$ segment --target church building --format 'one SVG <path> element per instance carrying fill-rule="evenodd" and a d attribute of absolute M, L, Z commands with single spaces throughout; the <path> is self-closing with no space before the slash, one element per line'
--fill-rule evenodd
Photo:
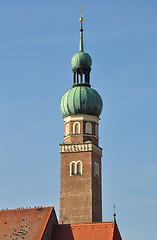
<path fill-rule="evenodd" d="M 60 106 L 64 122 L 64 143 L 60 143 L 61 163 L 60 198 L 60 215 L 58 220 L 55 212 L 54 207 L 43 207 L 9 210 L 0 210 L 0 240 L 88 240 L 122 240 L 116 221 L 115 211 L 113 215 L 113 222 L 102 222 L 102 172 L 101 165 L 102 149 L 99 145 L 99 117 L 102 111 L 103 106 L 103 102 L 101 97 L 97 91 L 91 87 L 90 75 L 92 62 L 90 55 L 84 51 L 83 34 L 83 24 L 82 11 L 81 9 L 80 28 L 80 44 L 79 51 L 73 56 L 71 61 L 73 74 L 73 85 L 62 97 Z"/>

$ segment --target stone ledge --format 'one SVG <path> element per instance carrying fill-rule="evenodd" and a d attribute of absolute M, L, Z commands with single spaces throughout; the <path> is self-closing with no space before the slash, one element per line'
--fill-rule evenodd
<path fill-rule="evenodd" d="M 94 145 L 91 141 L 87 141 L 89 142 L 81 143 L 76 143 L 78 144 L 70 143 L 64 143 L 60 144 L 60 153 L 66 153 L 81 152 L 93 151 L 97 153 L 102 156 L 102 148 L 99 147 Z"/>

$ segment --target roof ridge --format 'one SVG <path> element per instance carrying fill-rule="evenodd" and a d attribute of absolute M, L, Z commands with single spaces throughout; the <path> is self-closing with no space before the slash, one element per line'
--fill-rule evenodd
<path fill-rule="evenodd" d="M 26 210 L 32 210 L 42 208 L 55 208 L 52 206 L 46 207 L 40 206 L 36 206 L 38 207 L 27 207 L 23 208 L 9 209 L 1 209 L 0 212 L 4 211 L 3 212 L 9 211 L 13 211 Z"/>
<path fill-rule="evenodd" d="M 110 221 L 106 222 L 101 222 L 87 223 L 83 223 L 69 224 L 60 224 L 55 227 L 60 227 L 60 226 L 64 227 L 69 226 L 80 226 L 78 227 L 83 226 L 88 226 L 86 225 L 91 226 L 96 225 L 94 226 L 109 224 L 110 225 L 114 225 L 113 222 L 114 221 Z"/>

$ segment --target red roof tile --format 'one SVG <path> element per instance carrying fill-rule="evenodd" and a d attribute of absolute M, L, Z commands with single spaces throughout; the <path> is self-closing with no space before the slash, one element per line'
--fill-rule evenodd
<path fill-rule="evenodd" d="M 0 213 L 0 240 L 10 240 L 8 239 L 15 240 L 23 239 L 28 240 L 39 240 L 42 238 L 50 217 L 54 208 L 52 207 L 45 207 L 41 208 L 36 208 L 8 210 L 1 210 Z"/>
<path fill-rule="evenodd" d="M 52 237 L 52 240 L 122 240 L 120 235 L 119 232 L 117 225 L 112 222 L 105 222 L 101 223 L 95 223 L 83 224 L 59 225 L 55 226 Z"/>

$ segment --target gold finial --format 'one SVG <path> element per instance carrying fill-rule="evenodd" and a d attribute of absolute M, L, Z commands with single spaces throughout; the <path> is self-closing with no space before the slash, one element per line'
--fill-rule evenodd
<path fill-rule="evenodd" d="M 82 12 L 82 5 L 81 7 L 81 11 L 80 9 L 81 15 L 81 16 L 79 20 L 82 24 L 83 21 L 82 14 L 83 10 Z"/>

